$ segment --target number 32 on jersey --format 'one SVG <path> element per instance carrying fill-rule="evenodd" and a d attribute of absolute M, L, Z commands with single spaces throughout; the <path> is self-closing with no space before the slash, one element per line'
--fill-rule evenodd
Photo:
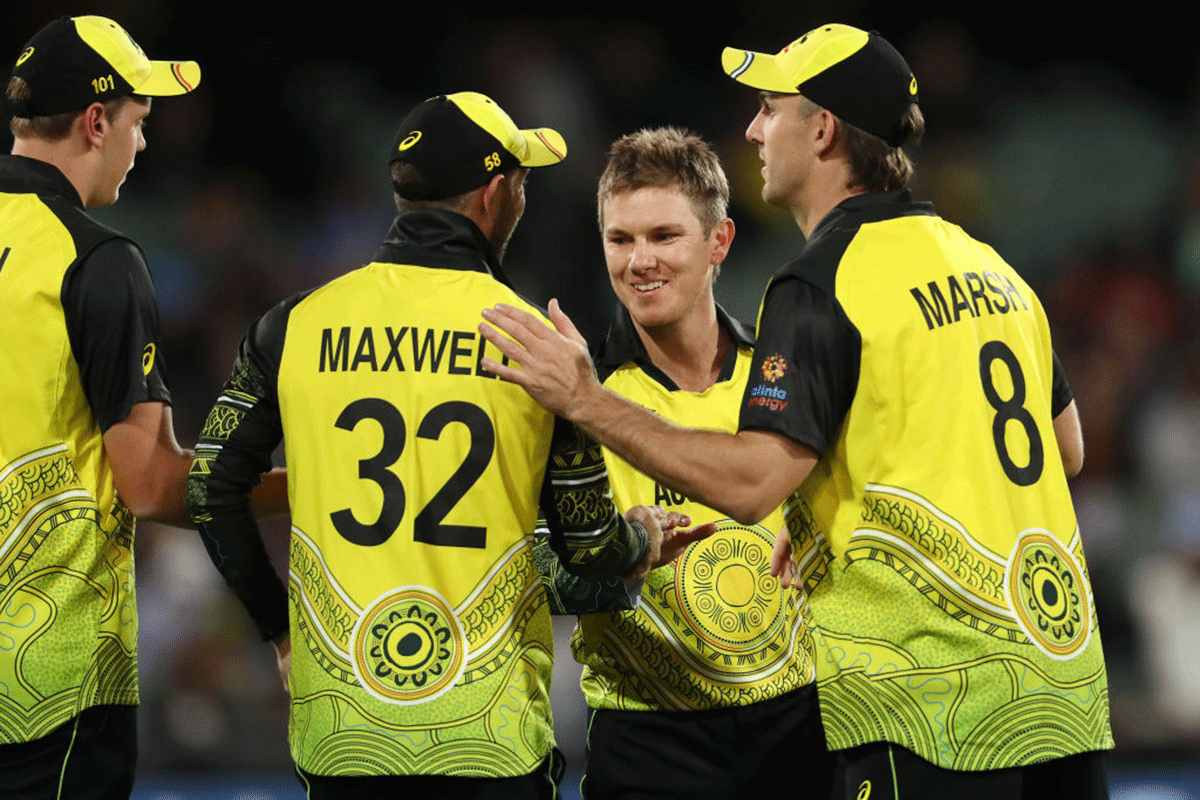
<path fill-rule="evenodd" d="M 495 449 L 495 431 L 491 420 L 482 408 L 466 401 L 448 401 L 433 407 L 419 421 L 416 434 L 419 438 L 437 440 L 448 425 L 458 423 L 465 425 L 470 435 L 470 445 L 464 458 L 452 475 L 416 514 L 413 523 L 415 541 L 431 545 L 476 548 L 486 547 L 486 527 L 444 523 L 444 518 L 466 494 L 487 468 Z M 358 461 L 359 479 L 375 482 L 382 492 L 383 500 L 378 517 L 372 522 L 362 522 L 348 507 L 332 512 L 329 517 L 338 533 L 350 542 L 363 546 L 375 546 L 385 543 L 398 528 L 407 509 L 406 493 L 400 478 L 390 469 L 403 455 L 407 439 L 407 424 L 401 413 L 394 405 L 380 398 L 361 398 L 350 403 L 343 409 L 334 424 L 339 429 L 352 431 L 367 418 L 379 424 L 383 433 L 382 445 L 375 455 Z"/>

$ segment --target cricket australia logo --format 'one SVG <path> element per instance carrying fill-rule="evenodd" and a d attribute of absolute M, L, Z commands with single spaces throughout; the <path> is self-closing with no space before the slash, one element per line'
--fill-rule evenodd
<path fill-rule="evenodd" d="M 1032 643 L 1053 659 L 1066 660 L 1081 652 L 1086 646 L 1092 629 L 1091 607 L 1082 567 L 1057 538 L 1042 530 L 1030 529 L 1019 536 L 1010 557 L 1005 579 L 1007 599 L 1017 618 L 1020 626 Z"/>
<path fill-rule="evenodd" d="M 400 705 L 410 705 L 426 702 L 442 695 L 456 683 L 464 670 L 467 659 L 467 644 L 462 627 L 445 599 L 426 586 L 405 586 L 386 592 L 374 601 L 358 620 L 352 635 L 352 650 L 355 674 L 362 686 L 380 700 Z"/>

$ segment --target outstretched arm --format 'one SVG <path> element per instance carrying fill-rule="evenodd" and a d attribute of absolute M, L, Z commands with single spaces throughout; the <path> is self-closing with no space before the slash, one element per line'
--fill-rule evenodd
<path fill-rule="evenodd" d="M 818 459 L 812 450 L 786 437 L 769 431 L 748 430 L 733 434 L 679 427 L 604 388 L 597 379 L 583 338 L 553 299 L 548 307 L 554 331 L 530 313 L 504 304 L 482 312 L 489 324 L 481 324 L 480 332 L 520 369 L 484 358 L 483 366 L 505 380 L 521 385 L 532 397 L 549 410 L 579 425 L 588 435 L 623 458 L 636 469 L 742 523 L 756 523 L 776 508 L 807 476 Z"/>

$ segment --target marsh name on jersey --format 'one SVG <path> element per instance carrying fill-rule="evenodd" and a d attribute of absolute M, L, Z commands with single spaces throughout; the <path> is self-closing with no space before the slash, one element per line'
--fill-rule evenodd
<path fill-rule="evenodd" d="M 950 274 L 944 279 L 948 290 L 944 292 L 937 281 L 929 281 L 927 287 L 928 295 L 920 287 L 914 286 L 909 290 L 923 316 L 929 330 L 960 321 L 964 315 L 974 318 L 985 312 L 989 314 L 1004 314 L 1019 310 L 1029 310 L 1029 305 L 1021 295 L 1011 278 L 986 269 L 982 274 L 974 272 L 964 272 L 960 275 Z"/>

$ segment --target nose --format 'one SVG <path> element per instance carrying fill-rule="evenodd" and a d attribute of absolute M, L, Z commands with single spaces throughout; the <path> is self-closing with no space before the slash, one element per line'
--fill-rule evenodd
<path fill-rule="evenodd" d="M 745 137 L 750 143 L 761 144 L 763 140 L 761 134 L 761 128 L 762 114 L 761 110 L 753 119 L 745 131 Z"/>
<path fill-rule="evenodd" d="M 655 262 L 654 256 L 648 243 L 644 240 L 639 240 L 634 243 L 630 257 L 630 268 L 635 270 L 644 269 L 654 266 Z"/>

